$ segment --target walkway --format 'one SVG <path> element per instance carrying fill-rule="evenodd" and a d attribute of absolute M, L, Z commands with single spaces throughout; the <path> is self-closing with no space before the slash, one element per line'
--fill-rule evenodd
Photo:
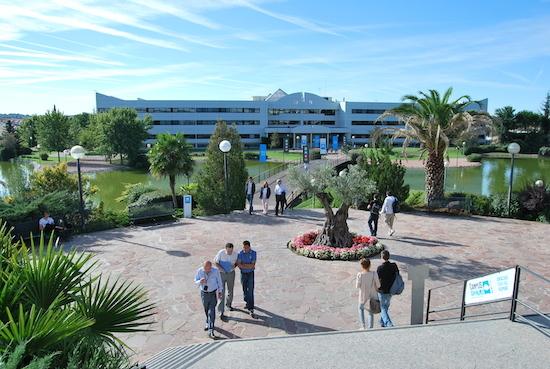
<path fill-rule="evenodd" d="M 358 268 L 357 263 L 340 261 L 330 262 L 310 259 L 295 255 L 285 247 L 291 237 L 323 225 L 322 210 L 293 210 L 280 217 L 236 212 L 232 214 L 192 219 L 152 226 L 117 229 L 74 237 L 70 244 L 95 254 L 100 264 L 99 269 L 143 284 L 158 307 L 152 332 L 134 334 L 126 337 L 128 345 L 135 350 L 138 358 L 143 359 L 168 347 L 208 342 L 203 327 L 204 318 L 198 292 L 192 281 L 195 271 L 204 259 L 211 259 L 227 241 L 239 246 L 247 238 L 258 252 L 256 287 L 257 320 L 244 313 L 240 282 L 236 282 L 235 306 L 240 310 L 228 313 L 230 321 L 218 324 L 218 334 L 224 338 L 241 338 L 275 336 L 290 334 L 355 329 L 357 325 L 355 278 Z M 549 277 L 550 246 L 550 226 L 542 223 L 483 217 L 454 217 L 419 213 L 397 215 L 396 233 L 393 239 L 382 239 L 394 256 L 406 282 L 408 265 L 426 263 L 431 268 L 427 288 L 520 264 Z M 397 325 L 409 324 L 410 283 L 403 293 L 392 301 L 392 318 Z M 536 306 L 550 306 L 550 291 L 532 283 L 523 293 L 529 293 Z M 352 231 L 365 232 L 368 213 L 351 210 L 349 223 Z M 449 291 L 434 302 L 438 304 L 456 304 L 459 298 L 456 291 Z M 353 347 L 344 346 L 347 352 L 355 352 Z M 377 267 L 380 262 L 375 258 L 372 266 Z M 381 225 L 381 235 L 386 228 Z"/>

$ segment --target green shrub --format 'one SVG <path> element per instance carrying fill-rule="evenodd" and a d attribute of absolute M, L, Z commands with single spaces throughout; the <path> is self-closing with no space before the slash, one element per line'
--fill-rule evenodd
<path fill-rule="evenodd" d="M 482 156 L 481 154 L 473 153 L 466 156 L 467 161 L 472 162 L 481 162 L 482 160 Z"/>
<path fill-rule="evenodd" d="M 409 193 L 409 195 L 405 201 L 406 204 L 412 208 L 424 206 L 426 201 L 425 198 L 425 192 L 423 191 L 411 190 Z"/>
<path fill-rule="evenodd" d="M 32 198 L 30 201 L 25 199 L 16 199 L 11 203 L 0 202 L 0 218 L 11 223 L 40 218 L 44 210 L 48 210 L 52 216 L 57 216 L 70 215 L 76 213 L 79 207 L 79 200 L 76 194 L 65 191 L 57 191 Z"/>
<path fill-rule="evenodd" d="M 316 148 L 312 149 L 311 148 L 309 155 L 310 153 L 310 160 L 314 160 L 321 159 L 320 149 Z"/>
<path fill-rule="evenodd" d="M 550 147 L 549 147 L 544 146 L 539 149 L 538 154 L 539 156 L 543 156 L 550 157 Z"/>
<path fill-rule="evenodd" d="M 480 154 L 494 152 L 507 152 L 507 145 L 488 144 L 488 145 L 467 146 L 464 151 L 464 155 L 469 156 L 467 155 L 474 154 Z"/>
<path fill-rule="evenodd" d="M 125 189 L 122 191 L 121 196 L 116 199 L 116 201 L 126 204 L 127 206 L 132 203 L 138 201 L 140 197 L 144 194 L 157 191 L 156 187 L 147 184 L 141 183 L 134 184 L 129 184 L 125 185 Z"/>
<path fill-rule="evenodd" d="M 491 203 L 492 209 L 492 215 L 500 217 L 507 217 L 516 218 L 520 211 L 520 206 L 517 194 L 513 192 L 512 199 L 510 203 L 510 212 L 508 215 L 508 206 L 507 204 L 508 200 L 508 196 L 505 194 L 499 194 L 491 196 L 492 204 Z"/>
<path fill-rule="evenodd" d="M 78 192 L 78 182 L 77 177 L 68 173 L 68 172 L 66 163 L 61 163 L 53 166 L 45 166 L 42 170 L 32 173 L 30 177 L 30 190 L 35 194 L 42 195 L 58 191 L 67 191 L 73 193 Z M 84 178 L 84 187 L 87 187 L 87 182 Z"/>
<path fill-rule="evenodd" d="M 470 210 L 472 214 L 489 216 L 493 213 L 492 203 L 492 199 L 489 197 L 481 195 L 469 194 L 465 196 L 471 200 L 471 206 Z"/>
<path fill-rule="evenodd" d="M 127 210 L 114 210 L 104 209 L 103 201 L 97 207 L 93 209 L 86 221 L 86 231 L 91 232 L 123 227 L 130 225 L 130 221 Z"/>
<path fill-rule="evenodd" d="M 47 161 L 49 157 L 48 153 L 44 152 L 41 152 L 39 155 L 41 160 L 46 161 Z"/>
<path fill-rule="evenodd" d="M 247 160 L 259 160 L 259 153 L 253 152 L 244 152 L 244 159 Z"/>

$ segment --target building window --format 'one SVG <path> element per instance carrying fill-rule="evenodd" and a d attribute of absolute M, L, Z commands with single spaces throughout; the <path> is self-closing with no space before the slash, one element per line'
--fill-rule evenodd
<path fill-rule="evenodd" d="M 208 134 L 197 134 L 196 137 L 198 139 L 210 139 L 210 136 L 212 135 Z"/>
<path fill-rule="evenodd" d="M 366 121 L 352 121 L 351 124 L 354 125 L 376 125 L 376 122 L 374 121 L 368 120 Z"/>
<path fill-rule="evenodd" d="M 294 125 L 299 125 L 301 121 L 297 120 L 269 120 L 268 123 L 268 125 L 281 125 L 285 126 Z"/>
<path fill-rule="evenodd" d="M 335 125 L 335 121 L 331 121 L 313 120 L 304 120 L 303 123 L 303 125 Z"/>
<path fill-rule="evenodd" d="M 352 114 L 378 114 L 378 115 L 382 114 L 387 110 L 383 109 L 352 109 Z"/>
<path fill-rule="evenodd" d="M 185 107 L 180 107 L 178 108 L 172 108 L 172 112 L 181 113 L 195 113 L 195 108 Z"/>
<path fill-rule="evenodd" d="M 242 134 L 240 135 L 241 139 L 258 139 L 260 138 L 260 134 Z"/>

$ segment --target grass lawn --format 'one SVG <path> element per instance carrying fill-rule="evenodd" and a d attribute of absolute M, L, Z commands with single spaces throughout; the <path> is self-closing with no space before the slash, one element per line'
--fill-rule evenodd
<path fill-rule="evenodd" d="M 297 160 L 301 159 L 302 155 L 302 153 L 298 151 L 295 151 L 286 153 L 285 154 L 283 150 L 268 150 L 267 152 L 268 160 L 273 161 L 286 161 L 290 161 Z M 259 150 L 247 150 L 245 151 L 250 152 L 259 153 Z"/>
<path fill-rule="evenodd" d="M 413 160 L 421 159 L 422 150 L 417 147 L 408 147 L 406 150 L 407 155 L 406 158 Z M 460 159 L 465 157 L 463 154 L 462 149 L 458 150 L 455 146 L 448 149 L 448 155 L 450 160 L 457 159 L 457 154 Z M 393 147 L 393 153 L 391 156 L 392 159 L 405 159 L 405 156 L 403 156 L 403 151 L 402 147 Z M 367 148 L 366 150 L 370 151 L 375 149 L 371 148 Z M 423 158 L 427 158 L 425 152 Z"/>
<path fill-rule="evenodd" d="M 49 155 L 47 160 L 43 160 L 40 158 L 40 154 L 37 152 L 33 152 L 32 154 L 28 155 L 22 155 L 21 158 L 23 158 L 28 159 L 41 164 L 57 164 L 58 162 L 57 156 L 57 152 L 52 152 L 47 154 Z M 60 153 L 60 161 L 61 163 L 66 162 L 71 162 L 76 160 L 69 155 L 65 156 L 63 153 Z"/>

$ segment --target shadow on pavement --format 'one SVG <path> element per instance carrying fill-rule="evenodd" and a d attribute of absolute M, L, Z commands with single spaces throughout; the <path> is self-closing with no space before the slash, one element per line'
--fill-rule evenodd
<path fill-rule="evenodd" d="M 459 243 L 443 241 L 439 240 L 432 240 L 419 238 L 415 237 L 404 236 L 397 238 L 392 238 L 393 241 L 398 242 L 408 243 L 416 246 L 437 247 L 441 246 L 445 246 L 454 247 L 452 246 L 461 247 L 468 247 L 467 245 L 459 244 Z"/>

